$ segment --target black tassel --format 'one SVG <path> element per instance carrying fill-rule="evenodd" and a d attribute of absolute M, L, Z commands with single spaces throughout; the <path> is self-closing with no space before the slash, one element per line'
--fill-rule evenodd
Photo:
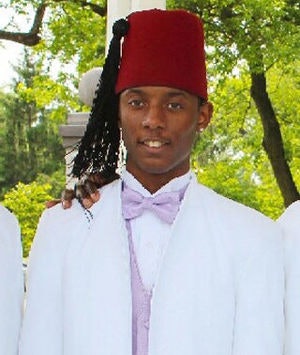
<path fill-rule="evenodd" d="M 124 19 L 120 19 L 113 24 L 113 37 L 110 43 L 108 54 L 104 64 L 103 69 L 94 100 L 86 130 L 78 146 L 78 153 L 74 160 L 72 175 L 79 178 L 86 173 L 100 173 L 103 177 L 108 178 L 115 175 L 118 162 L 118 156 L 120 141 L 120 134 L 118 124 L 118 113 L 119 97 L 115 93 L 115 87 L 118 75 L 120 60 L 121 39 L 128 31 L 129 26 L 128 21 Z"/>

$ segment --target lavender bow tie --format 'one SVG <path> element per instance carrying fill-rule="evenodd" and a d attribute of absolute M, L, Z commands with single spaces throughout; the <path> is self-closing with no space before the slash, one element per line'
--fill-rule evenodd
<path fill-rule="evenodd" d="M 135 218 L 141 215 L 144 210 L 149 210 L 154 212 L 160 219 L 169 224 L 172 224 L 175 219 L 177 213 L 179 209 L 180 201 L 180 192 L 170 192 L 162 193 L 156 196 L 152 197 L 144 197 L 139 193 L 129 188 L 124 184 L 122 195 L 122 199 L 123 213 L 124 218 L 128 220 Z"/>

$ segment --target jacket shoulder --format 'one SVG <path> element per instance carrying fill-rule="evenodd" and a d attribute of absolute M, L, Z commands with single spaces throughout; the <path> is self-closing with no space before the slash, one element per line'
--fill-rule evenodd
<path fill-rule="evenodd" d="M 205 212 L 210 220 L 214 221 L 215 224 L 219 226 L 220 230 L 224 229 L 224 234 L 228 234 L 231 239 L 236 239 L 240 241 L 244 241 L 247 239 L 250 243 L 257 241 L 258 244 L 273 243 L 280 243 L 281 237 L 281 231 L 277 223 L 270 218 L 258 211 L 217 193 L 211 189 L 198 183 L 195 187 L 198 203 L 203 203 Z"/>

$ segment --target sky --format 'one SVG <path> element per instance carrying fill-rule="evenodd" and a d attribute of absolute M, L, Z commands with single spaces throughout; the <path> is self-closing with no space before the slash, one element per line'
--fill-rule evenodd
<path fill-rule="evenodd" d="M 4 87 L 11 83 L 12 77 L 14 76 L 14 72 L 10 64 L 17 64 L 19 57 L 21 60 L 21 54 L 23 49 L 23 45 L 10 41 L 4 40 L 0 40 L 0 88 Z M 18 26 L 20 31 L 28 31 L 28 29 L 32 20 L 30 17 L 23 15 L 16 15 L 14 11 L 10 8 L 4 9 L 6 8 L 1 7 L 0 18 L 0 29 L 5 30 L 7 25 L 8 26 L 11 22 L 13 18 L 14 23 Z M 5 0 L 0 0 L 3 6 L 7 5 L 9 2 Z"/>
<path fill-rule="evenodd" d="M 14 72 L 12 66 L 12 64 L 17 64 L 18 59 L 19 59 L 22 52 L 23 46 L 20 44 L 15 43 L 10 41 L 6 41 L 2 40 L 0 43 L 1 47 L 0 48 L 0 87 L 3 88 L 7 87 L 12 81 L 13 75 L 14 77 Z"/>

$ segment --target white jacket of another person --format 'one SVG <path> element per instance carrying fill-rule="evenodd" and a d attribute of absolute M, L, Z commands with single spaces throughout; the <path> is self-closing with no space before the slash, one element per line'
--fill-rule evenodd
<path fill-rule="evenodd" d="M 18 352 L 18 344 L 21 321 L 23 305 L 23 294 L 24 290 L 22 264 L 22 254 L 20 232 L 19 226 L 16 218 L 7 209 L 0 205 L 0 355 L 16 355 Z"/>

